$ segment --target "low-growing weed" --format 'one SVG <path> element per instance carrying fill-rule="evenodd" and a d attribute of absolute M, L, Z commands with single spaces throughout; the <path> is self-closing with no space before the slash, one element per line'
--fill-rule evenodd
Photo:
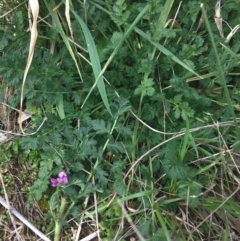
<path fill-rule="evenodd" d="M 40 1 L 37 26 L 38 34 L 32 60 L 24 86 L 22 82 L 28 56 L 32 17 L 23 2 L 17 5 L 13 0 L 1 6 L 0 75 L 3 80 L 1 88 L 12 87 L 14 91 L 7 104 L 19 110 L 20 106 L 20 95 L 24 96 L 22 107 L 31 113 L 31 118 L 23 123 L 24 134 L 17 122 L 11 133 L 13 139 L 1 145 L 1 170 L 9 199 L 14 197 L 14 187 L 19 185 L 24 196 L 24 204 L 30 209 L 36 204 L 42 214 L 34 219 L 44 223 L 37 226 L 46 233 L 53 231 L 50 236 L 54 241 L 70 239 L 77 240 L 91 234 L 101 240 L 208 240 L 229 240 L 239 222 L 239 199 L 238 190 L 239 163 L 238 159 L 239 145 L 239 43 L 239 4 L 235 1 L 176 1 L 172 0 L 130 1 L 121 0 L 62 1 Z M 2 103 L 6 100 L 3 92 L 0 96 Z M 18 177 L 20 183 L 15 182 L 14 176 Z"/>

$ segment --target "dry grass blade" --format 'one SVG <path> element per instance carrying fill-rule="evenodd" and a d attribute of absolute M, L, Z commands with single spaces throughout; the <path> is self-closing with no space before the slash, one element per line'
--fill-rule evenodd
<path fill-rule="evenodd" d="M 220 34 L 223 39 L 224 37 L 222 26 L 222 18 L 220 13 L 221 7 L 221 0 L 218 0 L 216 5 L 215 8 L 215 18 L 214 16 L 215 22 L 216 24 Z"/>
<path fill-rule="evenodd" d="M 20 130 L 24 133 L 22 126 L 22 121 L 23 115 L 22 110 L 23 106 L 24 88 L 25 83 L 28 72 L 33 58 L 34 51 L 37 38 L 38 34 L 37 27 L 37 20 L 39 12 L 39 5 L 38 0 L 29 0 L 29 4 L 33 17 L 33 21 L 31 29 L 31 36 L 29 49 L 29 53 L 23 79 L 21 92 L 20 107 L 19 118 L 19 122 Z"/>
<path fill-rule="evenodd" d="M 72 40 L 74 40 L 73 35 L 73 33 L 71 25 L 70 15 L 69 0 L 66 0 L 65 14 L 67 22 L 71 37 Z"/>
<path fill-rule="evenodd" d="M 233 36 L 237 31 L 239 28 L 240 30 L 240 24 L 239 24 L 233 28 L 227 37 L 225 41 L 226 43 L 230 43 L 229 42 Z"/>

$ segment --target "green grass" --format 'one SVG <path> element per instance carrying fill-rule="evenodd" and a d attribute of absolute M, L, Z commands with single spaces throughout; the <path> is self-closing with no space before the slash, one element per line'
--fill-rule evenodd
<path fill-rule="evenodd" d="M 24 135 L 20 133 L 17 122 L 18 114 L 4 105 L 0 105 L 1 134 L 6 135 L 6 131 L 11 131 L 11 138 L 0 144 L 0 174 L 3 178 L 1 195 L 47 237 L 52 240 L 80 240 L 91 235 L 97 239 L 121 241 L 133 239 L 150 241 L 159 240 L 232 240 L 237 239 L 239 223 L 239 165 L 239 84 L 240 32 L 236 31 L 231 39 L 227 37 L 238 23 L 239 7 L 236 2 L 228 1 L 222 3 L 220 12 L 223 19 L 223 36 L 218 29 L 214 20 L 216 0 L 204 1 L 204 5 L 197 1 L 126 1 L 122 0 L 62 1 L 41 1 L 37 25 L 38 35 L 31 64 L 25 82 L 22 78 L 28 57 L 30 34 L 28 30 L 31 26 L 26 5 L 10 1 L 0 8 L 0 51 L 0 100 L 17 110 L 20 105 L 20 95 L 24 96 L 23 108 L 31 112 L 32 118 L 23 122 Z M 1 207 L 0 236 L 6 239 L 17 235 L 11 233 L 9 227 L 17 226 L 5 208 Z M 54 188 L 50 186 L 50 178 L 57 178 L 60 171 L 66 171 L 69 182 Z M 37 236 L 26 228 L 18 235 L 24 240 L 38 240 Z M 24 90 L 20 90 L 23 82 Z"/>

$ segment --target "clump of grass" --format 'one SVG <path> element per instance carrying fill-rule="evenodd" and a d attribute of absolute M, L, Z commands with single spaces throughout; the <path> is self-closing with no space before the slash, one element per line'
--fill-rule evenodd
<path fill-rule="evenodd" d="M 15 123 L 15 129 L 10 128 L 12 139 L 0 147 L 5 156 L 1 166 L 4 184 L 6 188 L 5 196 L 17 209 L 15 187 L 21 195 L 22 203 L 31 209 L 23 209 L 26 215 L 36 208 L 40 212 L 32 220 L 38 228 L 55 240 L 78 240 L 82 238 L 109 240 L 231 240 L 237 235 L 239 222 L 239 162 L 238 158 L 239 140 L 239 97 L 238 93 L 239 57 L 239 35 L 237 22 L 238 10 L 237 3 L 209 1 L 204 5 L 196 1 L 180 2 L 172 0 L 160 1 L 132 2 L 119 0 L 113 1 L 63 2 L 59 3 L 44 1 L 40 3 L 39 13 L 32 8 L 39 5 L 37 0 L 30 3 L 30 13 L 24 4 L 8 3 L 1 7 L 1 39 L 0 75 L 7 86 L 13 90 L 12 96 L 3 102 L 21 112 L 26 108 L 31 114 L 31 121 Z M 51 177 L 57 177 L 64 169 L 69 181 L 55 190 L 50 184 Z M 10 235 L 9 227 L 15 223 L 5 214 L 3 235 Z M 14 233 L 24 240 L 28 232 Z M 13 168 L 10 163 L 21 163 Z"/>

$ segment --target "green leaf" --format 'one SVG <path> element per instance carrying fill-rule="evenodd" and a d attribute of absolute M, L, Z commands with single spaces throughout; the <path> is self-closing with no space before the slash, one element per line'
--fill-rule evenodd
<path fill-rule="evenodd" d="M 113 12 L 115 13 L 111 15 L 111 18 L 116 24 L 118 26 L 124 25 L 127 21 L 128 18 L 130 14 L 130 12 L 131 11 L 127 10 L 127 3 L 126 5 L 125 0 L 117 0 L 114 5 L 113 8 Z"/>
<path fill-rule="evenodd" d="M 71 169 L 73 172 L 77 172 L 83 169 L 83 165 L 79 162 L 73 162 L 75 163 L 71 163 Z"/>
<path fill-rule="evenodd" d="M 55 194 L 53 194 L 48 202 L 49 205 L 52 210 L 55 210 L 58 206 L 59 208 L 59 198 L 56 192 Z"/>
<path fill-rule="evenodd" d="M 85 185 L 81 180 L 77 179 L 73 182 L 73 185 L 80 187 L 81 191 L 84 190 L 85 186 Z"/>
<path fill-rule="evenodd" d="M 184 164 L 179 160 L 176 158 L 171 160 L 167 159 L 164 159 L 163 162 L 163 166 L 164 170 L 168 176 L 169 178 L 176 179 L 183 179 L 187 177 L 188 175 L 189 170 L 188 166 Z"/>
<path fill-rule="evenodd" d="M 46 191 L 49 186 L 49 180 L 45 179 L 46 180 L 37 179 L 34 183 L 32 187 L 30 189 L 30 196 L 29 198 L 31 202 L 31 195 L 34 199 L 39 200 L 42 198 L 44 192 Z"/>
<path fill-rule="evenodd" d="M 53 131 L 47 140 L 48 142 L 54 145 L 59 145 L 61 143 L 62 139 L 61 135 L 58 133 Z"/>
<path fill-rule="evenodd" d="M 29 136 L 27 136 L 23 138 L 21 142 L 21 147 L 26 150 L 30 149 L 32 150 L 36 150 L 38 149 L 38 145 L 39 141 L 37 137 Z"/>
<path fill-rule="evenodd" d="M 111 48 L 113 49 L 119 44 L 123 37 L 123 33 L 121 32 L 114 32 L 111 38 Z"/>
<path fill-rule="evenodd" d="M 40 163 L 40 166 L 38 175 L 40 179 L 45 179 L 49 174 L 52 169 L 53 165 L 53 160 L 51 159 L 47 159 L 49 160 L 45 160 Z"/>
<path fill-rule="evenodd" d="M 62 160 L 58 155 L 54 155 L 52 159 L 53 159 L 53 160 L 57 166 L 61 166 L 62 164 Z"/>
<path fill-rule="evenodd" d="M 140 223 L 139 230 L 140 230 L 142 235 L 147 238 L 147 237 L 151 237 L 152 235 L 152 231 L 151 227 L 152 221 L 151 219 L 148 219 L 146 220 L 142 223 Z"/>
<path fill-rule="evenodd" d="M 77 195 L 77 192 L 75 188 L 71 186 L 67 186 L 66 188 L 64 187 L 63 189 L 64 193 L 68 195 L 69 197 L 73 197 Z"/>
<path fill-rule="evenodd" d="M 91 122 L 92 126 L 92 128 L 96 131 L 95 134 L 103 134 L 110 133 L 111 127 L 111 123 L 106 123 L 104 120 L 100 119 L 101 120 L 97 119 L 99 120 L 94 120 Z"/>
<path fill-rule="evenodd" d="M 194 112 L 192 108 L 188 106 L 190 105 L 186 102 L 183 102 L 179 104 L 180 109 L 182 110 L 181 115 L 181 116 L 185 121 L 188 117 L 192 117 L 194 116 Z"/>
<path fill-rule="evenodd" d="M 176 119 L 180 119 L 179 118 L 181 114 L 181 111 L 178 106 L 176 106 L 174 107 L 175 111 L 174 114 Z"/>
<path fill-rule="evenodd" d="M 116 104 L 115 108 L 116 107 L 118 111 L 118 115 L 120 115 L 130 110 L 131 108 L 129 101 L 127 99 L 119 97 L 120 98 L 116 98 L 115 100 Z"/>
<path fill-rule="evenodd" d="M 143 80 L 139 86 L 135 89 L 134 94 L 136 95 L 149 96 L 153 96 L 153 95 L 155 91 L 155 89 L 153 87 L 154 84 L 153 79 L 148 78 L 148 79 Z"/>
<path fill-rule="evenodd" d="M 73 10 L 71 10 L 76 18 L 80 24 L 84 34 L 91 62 L 94 75 L 96 80 L 95 81 L 96 84 L 98 88 L 100 94 L 105 106 L 110 114 L 111 116 L 112 114 L 109 104 L 106 92 L 105 87 L 104 81 L 102 76 L 99 77 L 99 76 L 101 72 L 101 67 L 99 58 L 98 54 L 94 41 L 90 32 L 86 25 L 76 12 Z"/>
<path fill-rule="evenodd" d="M 125 135 L 123 136 L 128 136 L 132 134 L 132 131 L 130 127 L 128 126 L 123 126 L 119 121 L 116 125 L 115 130 L 116 131 L 120 134 Z"/>
<path fill-rule="evenodd" d="M 121 142 L 115 142 L 113 143 L 108 143 L 107 148 L 110 152 L 115 153 L 125 153 L 125 151 L 124 147 Z"/>
<path fill-rule="evenodd" d="M 115 160 L 111 168 L 111 173 L 115 173 L 117 174 L 124 170 L 126 166 L 126 160 L 117 160 L 116 162 Z"/>
<path fill-rule="evenodd" d="M 116 191 L 118 195 L 122 196 L 126 194 L 127 190 L 127 186 L 125 185 L 123 181 L 123 177 L 119 176 L 114 182 L 114 190 Z"/>
<path fill-rule="evenodd" d="M 151 73 L 151 72 L 153 68 L 153 61 L 149 59 L 142 59 L 141 62 L 140 68 L 138 69 L 138 73 L 143 73 L 143 74 L 147 73 Z"/>
<path fill-rule="evenodd" d="M 63 95 L 60 95 L 58 98 L 57 110 L 60 118 L 61 120 L 64 119 L 65 119 L 65 115 L 63 101 Z"/>
<path fill-rule="evenodd" d="M 95 176 L 98 181 L 100 182 L 103 187 L 105 187 L 106 186 L 108 182 L 108 178 L 106 177 L 108 177 L 108 173 L 104 170 L 98 165 L 96 169 L 94 171 Z"/>
<path fill-rule="evenodd" d="M 8 44 L 8 40 L 6 36 L 4 35 L 1 36 L 0 46 L 0 50 L 3 50 L 5 46 L 6 47 Z"/>

